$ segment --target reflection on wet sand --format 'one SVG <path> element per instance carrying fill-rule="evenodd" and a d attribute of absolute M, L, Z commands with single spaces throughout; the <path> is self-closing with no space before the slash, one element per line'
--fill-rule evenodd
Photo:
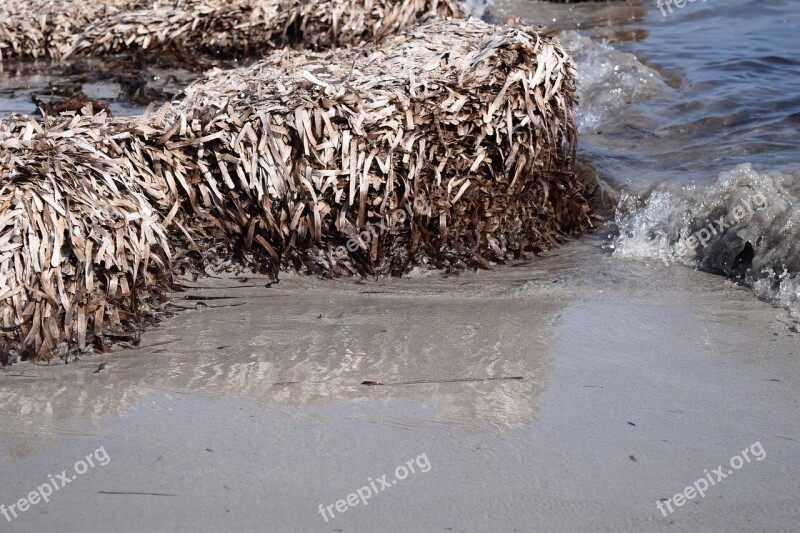
<path fill-rule="evenodd" d="M 409 400 L 439 410 L 438 419 L 415 420 L 413 409 L 398 419 L 375 420 L 375 423 L 449 427 L 464 430 L 520 427 L 534 418 L 536 401 L 550 379 L 549 328 L 557 309 L 556 297 L 518 298 L 513 291 L 540 272 L 529 268 L 500 267 L 495 271 L 445 279 L 440 273 L 428 273 L 409 279 L 368 282 L 319 280 L 289 275 L 271 289 L 255 276 L 242 283 L 234 279 L 206 279 L 194 285 L 205 287 L 175 294 L 175 304 L 190 308 L 143 336 L 141 348 L 94 356 L 69 365 L 37 366 L 26 363 L 15 366 L 0 379 L 0 401 L 2 406 L 0 439 L 14 444 L 12 454 L 26 454 L 49 439 L 67 433 L 80 420 L 122 416 L 139 401 L 157 395 L 189 394 L 223 398 L 249 398 L 268 406 L 310 406 L 343 402 Z M 361 385 L 366 379 L 387 384 L 382 386 Z M 443 382 L 478 378 L 495 378 L 490 380 Z M 420 380 L 427 383 L 398 383 Z M 496 379 L 520 376 L 524 379 Z"/>

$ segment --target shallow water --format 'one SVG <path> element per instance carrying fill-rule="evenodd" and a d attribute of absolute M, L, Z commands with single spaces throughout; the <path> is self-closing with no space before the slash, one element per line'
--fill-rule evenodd
<path fill-rule="evenodd" d="M 92 100 L 107 104 L 113 116 L 131 116 L 141 114 L 150 103 L 161 104 L 177 94 L 199 74 L 179 67 L 127 64 L 123 61 L 87 59 L 82 59 L 61 64 L 30 63 L 18 64 L 3 64 L 0 70 L 0 118 L 13 114 L 32 115 L 37 112 L 36 98 L 44 102 L 49 102 L 54 99 L 67 99 L 73 92 L 80 91 Z M 131 95 L 126 93 L 126 86 L 130 92 L 132 86 L 140 86 L 144 94 Z"/>
<path fill-rule="evenodd" d="M 688 4 L 664 17 L 653 2 L 630 1 L 605 6 L 606 17 L 590 17 L 594 6 L 555 6 L 529 0 L 498 0 L 493 12 L 499 20 L 516 13 L 533 22 L 558 27 L 594 26 L 579 32 L 566 31 L 562 38 L 577 60 L 581 77 L 582 103 L 579 110 L 584 155 L 600 161 L 607 177 L 621 184 L 671 180 L 686 182 L 712 182 L 718 173 L 746 162 L 765 170 L 796 170 L 800 145 L 800 63 L 795 52 L 800 42 L 796 32 L 800 24 L 800 5 L 790 0 L 763 1 L 737 0 Z M 623 159 L 614 165 L 603 158 Z"/>
<path fill-rule="evenodd" d="M 752 287 L 757 295 L 787 307 L 800 317 L 800 249 L 798 245 L 800 178 L 800 62 L 795 54 L 800 45 L 800 4 L 791 0 L 741 0 L 697 2 L 662 12 L 654 2 L 630 1 L 607 5 L 552 5 L 530 0 L 498 0 L 492 11 L 497 19 L 516 14 L 532 22 L 571 29 L 562 33 L 562 41 L 572 52 L 581 74 L 578 118 L 581 135 L 579 153 L 607 181 L 624 193 L 615 217 L 620 234 L 609 248 L 619 257 L 672 262 L 733 276 Z M 738 207 L 757 204 L 762 208 L 741 212 Z"/>

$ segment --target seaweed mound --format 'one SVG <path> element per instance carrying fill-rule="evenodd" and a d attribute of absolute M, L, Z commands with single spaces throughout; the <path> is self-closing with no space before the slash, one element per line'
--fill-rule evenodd
<path fill-rule="evenodd" d="M 171 110 L 169 118 L 174 124 L 188 124 L 167 143 L 181 152 L 182 179 L 173 180 L 173 196 L 184 199 L 194 227 L 211 217 L 236 253 L 255 252 L 255 266 L 275 264 L 329 274 L 344 271 L 375 274 L 403 273 L 417 263 L 458 268 L 481 266 L 549 248 L 561 236 L 582 231 L 590 224 L 585 192 L 572 171 L 577 136 L 573 116 L 573 66 L 567 54 L 554 40 L 526 27 L 497 27 L 473 20 L 435 22 L 386 40 L 371 53 L 359 49 L 275 55 L 248 68 L 213 72 L 186 89 L 186 97 Z"/>
<path fill-rule="evenodd" d="M 151 4 L 148 0 L 98 0 L 89 2 L 81 0 L 5 0 L 0 7 L 0 59 L 45 59 L 58 60 L 71 48 L 73 40 L 85 28 L 95 21 L 118 13 L 125 10 L 144 8 Z"/>
<path fill-rule="evenodd" d="M 250 57 L 287 46 L 315 49 L 377 41 L 432 17 L 457 17 L 463 14 L 456 0 L 105 0 L 94 2 L 78 0 L 6 0 L 0 10 L 0 58 L 60 60 L 70 55 L 105 56 L 134 51 L 146 51 L 151 57 L 164 52 L 194 55 L 201 52 L 224 58 Z"/>
<path fill-rule="evenodd" d="M 162 216 L 152 204 L 147 189 L 131 178 L 132 169 L 119 143 L 147 132 L 128 121 L 108 121 L 101 115 L 93 118 L 64 116 L 43 122 L 16 120 L 0 122 L 0 328 L 0 355 L 5 362 L 11 349 L 28 359 L 48 358 L 55 353 L 65 354 L 70 347 L 81 349 L 93 342 L 103 345 L 109 337 L 127 337 L 147 315 L 143 301 L 155 305 L 162 303 L 170 282 L 171 254 Z"/>
<path fill-rule="evenodd" d="M 225 57 L 239 57 L 256 55 L 272 49 L 294 46 L 310 49 L 328 49 L 336 46 L 353 45 L 376 41 L 410 27 L 427 18 L 436 17 L 446 18 L 459 16 L 461 12 L 455 0 L 184 0 L 147 9 L 125 11 L 100 19 L 81 32 L 71 52 L 94 56 L 114 54 L 136 49 L 154 52 L 189 50 L 193 52 L 202 51 Z"/>
<path fill-rule="evenodd" d="M 251 267 L 277 275 L 282 268 L 333 276 L 356 273 L 401 275 L 416 265 L 462 270 L 536 253 L 592 226 L 585 187 L 575 176 L 574 68 L 568 54 L 552 37 L 525 26 L 495 26 L 472 20 L 430 22 L 374 46 L 310 53 L 285 51 L 246 68 L 213 71 L 186 89 L 183 98 L 146 117 L 110 119 L 85 107 L 85 115 L 66 114 L 38 122 L 17 118 L 0 124 L 0 352 L 42 359 L 93 343 L 103 348 L 106 338 L 133 335 L 166 301 L 173 270 L 189 260 L 205 263 L 234 257 Z M 188 253 L 186 243 L 201 243 Z"/>

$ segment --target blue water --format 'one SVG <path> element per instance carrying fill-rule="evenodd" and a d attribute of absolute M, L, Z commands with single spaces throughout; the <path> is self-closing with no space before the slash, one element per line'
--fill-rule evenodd
<path fill-rule="evenodd" d="M 609 247 L 617 257 L 684 265 L 726 275 L 751 287 L 758 296 L 784 306 L 800 318 L 800 57 L 800 3 L 795 0 L 712 0 L 692 2 L 664 16 L 654 0 L 560 5 L 528 0 L 497 0 L 493 11 L 498 20 L 516 14 L 533 23 L 568 28 L 560 37 L 575 59 L 580 74 L 578 120 L 580 136 L 579 156 L 621 195 L 610 231 L 619 233 Z M 698 246 L 696 233 L 723 216 L 723 230 L 714 232 Z M 760 205 L 759 210 L 741 212 L 738 206 Z"/>
<path fill-rule="evenodd" d="M 669 153 L 657 160 L 670 164 L 669 168 L 681 168 L 680 157 L 690 169 L 720 172 L 742 163 L 752 163 L 755 167 L 791 170 L 797 168 L 800 157 L 800 58 L 796 55 L 800 49 L 800 4 L 795 0 L 708 0 L 687 5 L 664 17 L 659 9 L 650 9 L 642 24 L 648 31 L 646 39 L 621 47 L 660 69 L 674 74 L 677 89 L 669 102 L 648 108 L 663 117 L 661 127 L 652 133 L 678 145 L 681 156 Z"/>
<path fill-rule="evenodd" d="M 566 32 L 565 41 L 577 59 L 583 80 L 584 97 L 579 113 L 592 118 L 583 122 L 583 154 L 595 161 L 608 180 L 619 185 L 647 185 L 664 180 L 677 180 L 687 183 L 713 180 L 720 173 L 746 162 L 761 170 L 797 170 L 800 152 L 800 40 L 800 3 L 793 0 L 711 0 L 689 4 L 664 16 L 653 2 L 621 2 L 615 10 L 632 16 L 611 18 L 617 35 L 634 35 L 634 40 L 618 42 L 600 20 L 582 24 L 581 35 L 591 37 L 593 41 L 576 43 L 572 32 Z M 558 21 L 585 16 L 573 6 L 567 6 Z M 597 79 L 602 66 L 615 70 L 616 76 Z M 608 105 L 609 93 L 620 96 L 613 107 Z M 609 33 L 611 50 L 602 48 Z M 580 7 L 584 10 L 597 9 L 592 6 Z M 652 69 L 652 77 L 642 74 Z M 535 9 L 527 15 L 537 16 Z"/>

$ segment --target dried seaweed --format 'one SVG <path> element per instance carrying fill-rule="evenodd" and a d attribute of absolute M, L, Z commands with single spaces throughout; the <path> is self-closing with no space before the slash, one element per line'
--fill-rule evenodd
<path fill-rule="evenodd" d="M 213 71 L 187 89 L 183 98 L 145 117 L 109 119 L 106 115 L 63 115 L 36 122 L 18 118 L 0 124 L 0 322 L 3 344 L 31 357 L 46 358 L 65 349 L 138 330 L 140 316 L 164 304 L 172 271 L 190 258 L 209 262 L 236 257 L 259 271 L 293 269 L 321 274 L 403 274 L 417 264 L 458 270 L 478 267 L 540 251 L 592 225 L 584 184 L 575 178 L 574 68 L 568 54 L 552 37 L 525 26 L 492 26 L 477 20 L 432 22 L 367 49 L 359 47 L 317 53 L 283 52 L 246 68 Z"/>
<path fill-rule="evenodd" d="M 573 115 L 573 66 L 566 52 L 551 38 L 524 27 L 496 27 L 474 20 L 432 22 L 404 35 L 388 39 L 372 52 L 364 55 L 360 49 L 317 53 L 283 53 L 246 68 L 213 72 L 191 86 L 166 117 L 174 129 L 163 142 L 180 154 L 181 168 L 170 179 L 172 195 L 185 199 L 185 211 L 193 217 L 189 224 L 228 241 L 238 255 L 256 254 L 250 263 L 270 269 L 275 263 L 326 275 L 343 273 L 400 274 L 415 265 L 428 264 L 446 268 L 478 267 L 548 248 L 564 235 L 584 230 L 590 224 L 584 187 L 572 173 L 576 135 Z"/>
<path fill-rule="evenodd" d="M 100 57 L 135 50 L 151 53 L 182 51 L 192 57 L 202 51 L 220 57 L 245 57 L 288 45 L 321 50 L 342 45 L 377 41 L 430 17 L 453 17 L 462 14 L 456 0 L 159 0 L 108 0 L 94 3 L 71 0 L 36 0 L 33 7 L 28 0 L 6 0 L 5 7 L 0 8 L 0 57 L 61 59 L 72 54 Z"/>
<path fill-rule="evenodd" d="M 95 56 L 118 53 L 134 49 L 147 50 L 151 53 L 176 50 L 206 51 L 222 57 L 257 55 L 271 49 L 298 45 L 308 49 L 326 49 L 337 46 L 374 42 L 412 26 L 423 19 L 436 16 L 446 18 L 460 15 L 460 10 L 454 0 L 278 0 L 268 1 L 246 0 L 192 0 L 162 5 L 152 9 L 122 12 L 99 20 L 82 32 L 72 51 Z"/>
<path fill-rule="evenodd" d="M 103 344 L 103 338 L 136 330 L 146 308 L 163 303 L 171 270 L 171 262 L 167 236 L 161 224 L 162 217 L 152 206 L 145 191 L 130 179 L 118 143 L 126 137 L 142 135 L 142 131 L 132 131 L 128 120 L 116 123 L 99 114 L 95 117 L 66 116 L 40 121 L 15 120 L 0 122 L 0 287 L 0 322 L 6 347 L 30 358 L 47 358 L 56 353 L 65 353 L 69 346 L 83 349 L 93 342 Z"/>
<path fill-rule="evenodd" d="M 147 0 L 97 0 L 93 1 L 71 0 L 4 0 L 0 8 L 0 60 L 9 58 L 22 59 L 60 59 L 65 52 L 70 49 L 76 36 L 93 22 L 124 10 L 145 8 L 151 3 Z"/>
<path fill-rule="evenodd" d="M 68 111 L 77 112 L 81 112 L 88 104 L 90 106 L 87 111 L 91 114 L 102 111 L 110 116 L 111 112 L 107 104 L 103 102 L 90 99 L 83 91 L 79 91 L 66 98 L 55 98 L 47 102 L 40 99 L 35 94 L 32 98 L 38 109 L 42 115 L 58 115 Z"/>

